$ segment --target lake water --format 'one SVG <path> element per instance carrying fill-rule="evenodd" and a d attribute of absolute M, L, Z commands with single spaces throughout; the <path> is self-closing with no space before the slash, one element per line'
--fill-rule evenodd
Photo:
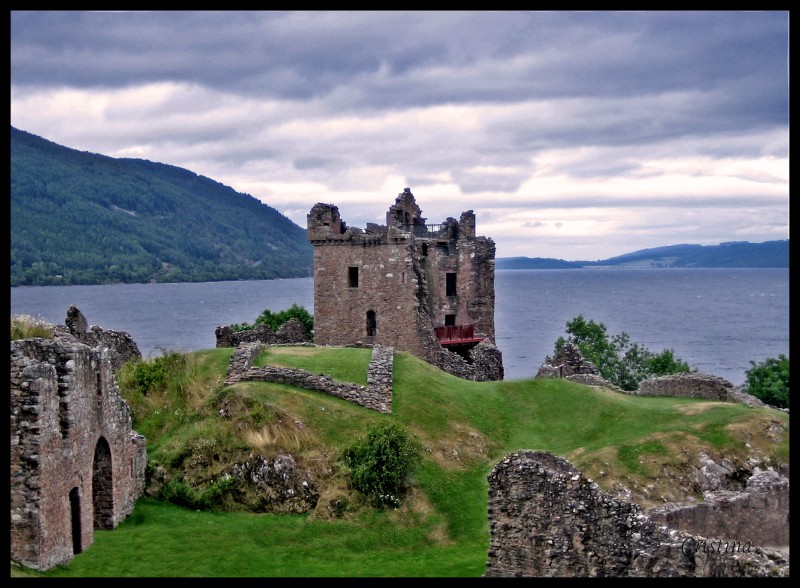
<path fill-rule="evenodd" d="M 610 336 L 626 331 L 632 341 L 656 353 L 671 348 L 677 357 L 703 373 L 719 376 L 737 385 L 743 384 L 751 361 L 760 362 L 769 357 L 789 356 L 789 269 L 584 269 L 576 270 L 496 270 L 495 342 L 502 352 L 506 380 L 533 378 L 559 336 L 566 336 L 566 322 L 579 315 L 605 325 Z M 216 326 L 253 321 L 265 308 L 277 312 L 297 303 L 313 313 L 313 279 L 299 279 L 171 284 L 132 284 L 92 286 L 11 287 L 11 314 L 29 314 L 63 325 L 69 305 L 78 306 L 90 324 L 104 329 L 129 332 L 145 357 L 157 356 L 165 350 L 191 351 L 216 347 Z"/>

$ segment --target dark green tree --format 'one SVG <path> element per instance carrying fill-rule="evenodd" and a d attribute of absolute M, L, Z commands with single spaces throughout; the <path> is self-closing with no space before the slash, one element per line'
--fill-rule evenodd
<path fill-rule="evenodd" d="M 584 358 L 595 365 L 603 378 L 625 390 L 631 391 L 638 389 L 640 383 L 647 378 L 692 371 L 687 363 L 675 357 L 672 349 L 666 349 L 657 355 L 640 344 L 631 341 L 626 331 L 609 337 L 605 324 L 585 319 L 581 314 L 566 323 L 567 338 L 559 337 L 555 344 L 555 353 L 558 354 L 563 346 L 569 342 L 575 344 L 580 350 Z"/>
<path fill-rule="evenodd" d="M 781 408 L 789 408 L 789 358 L 781 354 L 776 358 L 769 358 L 759 363 L 751 361 L 751 367 L 746 373 L 746 380 L 743 391 L 761 400 L 767 404 Z"/>

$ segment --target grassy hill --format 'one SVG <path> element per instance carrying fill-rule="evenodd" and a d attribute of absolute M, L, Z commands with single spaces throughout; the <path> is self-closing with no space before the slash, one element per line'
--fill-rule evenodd
<path fill-rule="evenodd" d="M 64 577 L 114 576 L 189 577 L 480 577 L 485 571 L 489 542 L 487 473 L 506 454 L 523 449 L 546 450 L 568 459 L 611 494 L 627 488 L 634 500 L 647 507 L 667 501 L 702 500 L 691 472 L 701 451 L 718 462 L 724 456 L 736 469 L 754 458 L 763 465 L 789 463 L 789 415 L 772 409 L 694 399 L 631 396 L 557 379 L 475 382 L 458 379 L 406 353 L 395 354 L 393 412 L 387 416 L 323 394 L 274 383 L 256 382 L 222 385 L 232 349 L 213 349 L 178 357 L 168 387 L 142 395 L 127 392 L 136 430 L 147 437 L 149 460 L 199 488 L 224 466 L 254 452 L 269 455 L 292 453 L 299 467 L 311 469 L 321 489 L 317 509 L 308 514 L 259 514 L 236 511 L 236 504 L 222 504 L 229 511 L 197 512 L 149 498 L 140 499 L 132 515 L 113 531 L 95 531 L 95 542 L 69 564 L 31 576 Z M 422 465 L 415 475 L 413 488 L 397 510 L 370 508 L 350 487 L 339 455 L 374 422 L 397 421 L 421 441 L 424 448 Z M 370 356 L 368 349 L 313 347 L 271 347 L 258 362 L 328 373 L 342 381 L 363 383 Z M 219 416 L 220 403 L 225 403 L 229 418 Z"/>
<path fill-rule="evenodd" d="M 313 254 L 305 231 L 275 209 L 246 194 L 182 168 L 139 159 L 119 159 L 70 149 L 11 127 L 11 179 L 11 286 L 208 281 L 307 277 L 313 274 Z"/>

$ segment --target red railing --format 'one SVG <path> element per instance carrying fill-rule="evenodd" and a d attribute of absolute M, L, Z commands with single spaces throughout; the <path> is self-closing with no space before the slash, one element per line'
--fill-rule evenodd
<path fill-rule="evenodd" d="M 484 337 L 474 337 L 474 325 L 470 324 L 464 325 L 452 325 L 435 327 L 435 334 L 440 344 L 447 345 L 468 343 L 481 341 Z"/>

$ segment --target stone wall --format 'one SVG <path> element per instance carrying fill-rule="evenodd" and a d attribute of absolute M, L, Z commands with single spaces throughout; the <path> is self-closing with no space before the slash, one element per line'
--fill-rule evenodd
<path fill-rule="evenodd" d="M 642 396 L 671 396 L 699 398 L 722 401 L 733 401 L 733 384 L 719 377 L 700 373 L 679 373 L 675 374 L 647 379 L 642 381 L 636 394 Z"/>
<path fill-rule="evenodd" d="M 224 384 L 231 385 L 241 381 L 266 381 L 286 384 L 323 393 L 384 413 L 391 413 L 393 378 L 393 348 L 375 344 L 367 375 L 368 386 L 337 382 L 330 377 L 322 374 L 316 375 L 301 369 L 276 367 L 253 367 L 252 362 L 263 351 L 263 344 L 259 343 L 242 344 L 232 354 Z"/>
<path fill-rule="evenodd" d="M 485 577 L 789 577 L 789 562 L 779 552 L 753 545 L 745 536 L 716 541 L 659 525 L 636 504 L 617 499 L 601 491 L 593 481 L 586 478 L 565 459 L 540 451 L 525 451 L 511 454 L 495 466 L 489 476 L 489 517 L 491 538 Z"/>
<path fill-rule="evenodd" d="M 703 502 L 689 505 L 671 504 L 657 506 L 648 512 L 654 522 L 694 534 L 717 538 L 744 538 L 756 545 L 769 546 L 789 546 L 789 479 L 774 471 L 765 470 L 757 472 L 747 480 L 745 491 L 739 492 L 724 490 L 706 493 Z"/>
<path fill-rule="evenodd" d="M 277 331 L 273 331 L 269 326 L 262 324 L 256 325 L 255 328 L 243 331 L 234 331 L 228 326 L 219 326 L 215 329 L 216 343 L 216 348 L 237 347 L 245 343 L 261 342 L 267 344 L 279 344 L 302 343 L 310 341 L 310 334 L 299 319 L 292 318 L 280 326 Z"/>
<path fill-rule="evenodd" d="M 92 347 L 103 346 L 109 349 L 112 367 L 116 373 L 124 364 L 132 359 L 142 359 L 142 355 L 137 345 L 128 333 L 110 330 L 105 330 L 97 326 L 89 327 L 86 319 L 80 310 L 74 306 L 69 306 L 65 322 L 66 332 L 79 341 Z M 57 328 L 57 332 L 64 334 L 62 328 Z"/>
<path fill-rule="evenodd" d="M 638 389 L 633 391 L 624 390 L 603 378 L 594 364 L 584 359 L 578 347 L 574 344 L 567 342 L 555 357 L 547 357 L 536 374 L 535 378 L 563 378 L 587 385 L 603 387 L 620 393 L 645 396 L 666 396 L 695 398 L 742 403 L 752 407 L 766 407 L 767 405 L 757 398 L 745 393 L 738 389 L 731 383 L 719 377 L 696 372 L 685 372 L 665 376 L 650 378 L 641 382 Z M 780 409 L 787 413 L 789 409 Z"/>
<path fill-rule="evenodd" d="M 566 342 L 554 357 L 547 357 L 538 371 L 535 378 L 549 377 L 564 378 L 574 375 L 599 375 L 599 371 L 594 364 L 583 358 L 582 354 L 577 346 L 570 342 Z"/>
<path fill-rule="evenodd" d="M 91 347 L 62 332 L 51 339 L 36 338 L 11 341 L 11 560 L 35 569 L 44 570 L 67 562 L 92 544 L 95 529 L 113 529 L 132 512 L 135 502 L 143 492 L 147 459 L 145 439 L 133 430 L 129 407 L 119 394 L 114 374 L 113 351 L 103 345 Z"/>

